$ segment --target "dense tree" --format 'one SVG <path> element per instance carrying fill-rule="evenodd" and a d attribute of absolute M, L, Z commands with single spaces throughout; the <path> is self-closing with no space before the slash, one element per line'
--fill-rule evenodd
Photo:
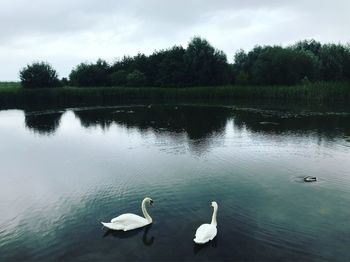
<path fill-rule="evenodd" d="M 41 88 L 56 87 L 60 85 L 60 82 L 58 78 L 57 72 L 53 69 L 51 65 L 45 62 L 35 62 L 34 64 L 28 65 L 21 70 L 19 74 L 20 74 L 21 83 L 22 87 L 27 88 Z"/>
<path fill-rule="evenodd" d="M 235 62 L 233 68 L 235 76 L 235 82 L 238 84 L 263 84 L 261 85 L 285 84 L 289 85 L 297 83 L 304 79 L 315 80 L 317 76 L 318 64 L 318 58 L 309 50 L 294 47 L 286 48 L 278 46 L 266 46 L 264 47 L 258 46 L 247 54 L 242 50 L 238 51 L 235 56 Z"/>
<path fill-rule="evenodd" d="M 92 86 L 106 86 L 110 85 L 110 80 L 108 72 L 109 72 L 109 66 L 106 61 L 99 59 L 95 64 L 91 64 L 83 63 L 79 64 L 75 69 L 73 69 L 69 76 L 72 85 L 85 87 Z"/>
<path fill-rule="evenodd" d="M 125 86 L 127 83 L 127 78 L 128 72 L 122 69 L 117 71 L 116 71 L 110 74 L 110 81 L 112 86 Z"/>
<path fill-rule="evenodd" d="M 60 81 L 61 86 L 65 86 L 69 85 L 69 80 L 65 77 L 63 77 Z"/>
<path fill-rule="evenodd" d="M 71 72 L 69 84 L 80 86 L 150 86 L 173 87 L 216 85 L 221 85 L 233 83 L 239 84 L 272 85 L 291 85 L 299 83 L 307 83 L 311 81 L 339 81 L 350 80 L 350 47 L 337 44 L 328 44 L 324 45 L 312 39 L 300 41 L 293 45 L 285 47 L 279 46 L 257 46 L 248 52 L 239 49 L 235 55 L 233 64 L 228 63 L 225 53 L 215 48 L 206 40 L 199 37 L 194 37 L 185 48 L 178 46 L 163 50 L 158 50 L 149 55 L 139 53 L 134 56 L 125 56 L 117 60 L 110 66 L 104 60 L 99 60 L 94 64 L 81 63 Z"/>
<path fill-rule="evenodd" d="M 349 50 L 347 50 L 344 46 L 340 45 L 332 44 L 327 44 L 322 46 L 320 53 L 320 61 L 321 65 L 320 72 L 322 80 L 342 80 L 346 79 L 346 65 L 348 61 L 349 54 Z"/>
<path fill-rule="evenodd" d="M 346 45 L 346 50 L 344 62 L 344 75 L 345 79 L 349 81 L 350 79 L 350 45 L 348 45 L 347 47 Z"/>
<path fill-rule="evenodd" d="M 127 85 L 130 86 L 142 86 L 146 84 L 146 78 L 144 73 L 138 70 L 134 70 L 134 71 L 128 74 L 127 77 Z"/>
<path fill-rule="evenodd" d="M 312 52 L 315 56 L 319 56 L 321 51 L 322 47 L 321 43 L 318 42 L 313 39 L 309 40 L 305 40 L 297 42 L 296 44 L 291 47 L 292 48 L 298 50 L 308 51 Z"/>
<path fill-rule="evenodd" d="M 155 81 L 155 85 L 164 86 L 185 86 L 186 70 L 186 66 L 184 61 L 185 49 L 180 46 L 175 46 L 168 50 L 158 53 L 158 55 L 161 59 L 158 64 L 157 73 L 157 78 Z"/>
<path fill-rule="evenodd" d="M 122 85 L 126 82 L 128 86 L 135 81 L 131 79 L 139 78 L 136 82 L 143 85 L 150 86 L 165 86 L 174 87 L 204 85 L 217 85 L 229 83 L 230 79 L 229 66 L 227 62 L 226 55 L 221 51 L 215 49 L 205 40 L 198 37 L 194 37 L 186 49 L 180 46 L 175 46 L 169 49 L 165 50 L 156 51 L 149 56 L 142 54 L 138 54 L 133 57 L 129 57 L 125 56 L 121 59 L 116 61 L 110 68 L 110 73 L 112 84 L 117 85 Z"/>
<path fill-rule="evenodd" d="M 252 72 L 251 79 L 254 84 L 288 84 L 286 85 L 296 84 L 306 77 L 309 79 L 314 79 L 316 62 L 312 53 L 303 50 L 299 51 L 291 49 L 279 47 L 265 47 L 257 58 L 252 68 Z"/>
<path fill-rule="evenodd" d="M 242 48 L 235 53 L 234 60 L 235 62 L 233 66 L 233 74 L 234 82 L 241 85 L 248 84 L 249 82 L 249 71 L 248 56 Z"/>
<path fill-rule="evenodd" d="M 217 85 L 224 84 L 228 83 L 229 79 L 229 72 L 226 55 L 221 51 L 214 48 L 210 45 L 208 41 L 199 37 L 194 37 L 187 47 L 184 57 L 184 59 L 186 66 L 187 71 L 186 74 L 186 81 L 188 85 Z"/>

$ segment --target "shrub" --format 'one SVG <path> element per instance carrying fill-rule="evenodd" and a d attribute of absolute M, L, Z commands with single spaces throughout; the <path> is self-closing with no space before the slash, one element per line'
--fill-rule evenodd
<path fill-rule="evenodd" d="M 19 73 L 22 87 L 27 88 L 43 88 L 56 87 L 60 85 L 57 72 L 53 69 L 51 65 L 45 62 L 36 62 L 29 65 L 28 65 L 22 69 Z"/>
<path fill-rule="evenodd" d="M 128 74 L 127 77 L 127 84 L 130 86 L 140 86 L 144 85 L 146 81 L 146 79 L 145 74 L 138 70 L 134 70 L 134 71 Z"/>

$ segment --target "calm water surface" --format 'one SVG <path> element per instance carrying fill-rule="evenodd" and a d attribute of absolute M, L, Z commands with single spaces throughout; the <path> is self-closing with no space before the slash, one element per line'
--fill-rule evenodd
<path fill-rule="evenodd" d="M 350 113 L 323 113 L 287 110 L 264 110 L 248 108 L 201 106 L 143 106 L 33 111 L 11 110 L 0 111 L 0 260 L 221 260 L 268 261 L 277 260 L 318 261 L 327 260 L 350 261 Z M 154 221 L 151 227 L 129 232 L 112 232 L 102 228 L 100 221 L 108 221 L 113 217 L 126 212 L 141 214 L 140 204 L 145 195 L 154 198 L 155 207 L 148 209 Z M 218 201 L 218 237 L 209 244 L 201 247 L 195 246 L 192 240 L 196 229 L 200 224 L 210 222 L 212 210 L 209 205 L 212 200 Z M 302 176 L 317 176 L 319 181 L 315 183 L 303 183 Z"/>

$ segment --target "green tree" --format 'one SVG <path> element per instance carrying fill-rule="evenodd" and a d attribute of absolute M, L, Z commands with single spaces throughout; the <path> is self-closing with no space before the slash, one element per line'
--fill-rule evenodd
<path fill-rule="evenodd" d="M 45 62 L 36 62 L 29 65 L 28 65 L 22 69 L 19 73 L 22 87 L 27 88 L 43 88 L 56 87 L 60 85 L 60 82 L 58 78 L 58 75 L 55 69 L 53 69 L 51 65 Z"/>
<path fill-rule="evenodd" d="M 111 85 L 116 86 L 125 86 L 127 83 L 127 77 L 128 73 L 124 70 L 119 70 L 115 72 L 111 74 L 110 73 L 110 77 Z"/>
<path fill-rule="evenodd" d="M 322 46 L 320 54 L 321 72 L 320 70 L 322 80 L 327 80 L 325 81 L 334 80 L 343 80 L 348 77 L 346 77 L 346 69 L 344 68 L 345 64 L 346 66 L 348 53 L 345 47 L 341 45 L 331 44 L 326 44 Z"/>
<path fill-rule="evenodd" d="M 321 51 L 322 47 L 321 43 L 314 40 L 315 39 L 311 39 L 309 40 L 305 40 L 297 42 L 296 44 L 292 46 L 292 48 L 298 50 L 309 51 L 315 55 L 315 56 L 319 56 Z"/>
<path fill-rule="evenodd" d="M 256 84 L 285 84 L 289 85 L 299 83 L 303 78 L 314 79 L 315 73 L 315 69 L 317 66 L 317 60 L 314 55 L 310 52 L 302 50 L 296 50 L 288 48 L 284 48 L 277 46 L 272 47 L 264 47 L 262 51 L 257 58 L 252 68 L 252 82 Z"/>
<path fill-rule="evenodd" d="M 187 48 L 184 56 L 184 60 L 186 65 L 187 73 L 186 81 L 188 85 L 216 85 L 225 84 L 229 82 L 229 70 L 226 56 L 223 52 L 212 47 L 207 40 L 203 39 L 199 37 L 194 37 L 190 42 Z"/>
<path fill-rule="evenodd" d="M 79 64 L 77 67 L 73 69 L 69 76 L 70 81 L 73 85 L 80 86 L 87 86 L 85 87 L 94 86 L 110 86 L 109 70 L 109 66 L 107 62 L 103 60 L 99 59 L 95 64 L 91 64 L 83 63 Z"/>
<path fill-rule="evenodd" d="M 128 74 L 127 77 L 127 84 L 130 86 L 141 86 L 145 85 L 146 79 L 145 74 L 138 70 L 134 70 L 134 71 Z"/>
<path fill-rule="evenodd" d="M 349 82 L 350 78 L 350 45 L 349 43 L 346 47 L 345 57 L 344 60 L 345 60 L 344 63 L 344 76 Z"/>
<path fill-rule="evenodd" d="M 185 50 L 182 46 L 175 46 L 172 48 L 162 52 L 162 56 L 163 54 L 162 60 L 158 63 L 157 78 L 154 84 L 162 86 L 180 87 L 185 85 L 186 69 L 184 60 Z"/>

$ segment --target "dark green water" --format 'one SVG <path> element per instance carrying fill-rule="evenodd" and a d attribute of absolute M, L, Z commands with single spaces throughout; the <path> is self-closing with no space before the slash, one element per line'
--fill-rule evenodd
<path fill-rule="evenodd" d="M 265 110 L 245 108 L 202 106 L 134 106 L 136 107 L 88 108 L 33 112 L 18 110 L 0 111 L 0 260 L 115 260 L 227 260 L 256 261 L 291 260 L 298 261 L 350 261 L 350 113 L 323 113 L 287 110 Z M 148 209 L 154 222 L 151 227 L 129 232 L 112 232 L 102 228 L 100 221 L 107 221 L 120 214 L 128 212 L 141 214 L 140 203 L 145 196 L 151 196 L 155 202 L 155 207 Z M 201 247 L 195 246 L 192 240 L 197 226 L 210 221 L 212 209 L 208 206 L 212 200 L 218 201 L 218 236 L 211 244 Z M 303 183 L 302 176 L 317 176 L 319 181 L 315 183 Z"/>

